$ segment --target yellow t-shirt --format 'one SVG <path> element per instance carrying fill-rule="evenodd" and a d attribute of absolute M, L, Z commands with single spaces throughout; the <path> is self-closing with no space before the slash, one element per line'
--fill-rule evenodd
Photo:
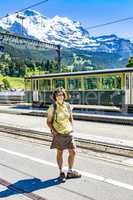
<path fill-rule="evenodd" d="M 56 131 L 61 134 L 67 134 L 71 132 L 72 132 L 72 123 L 70 121 L 70 114 L 71 114 L 65 102 L 61 105 L 56 102 L 56 110 L 54 116 L 53 122 L 53 126 Z M 51 105 L 48 110 L 48 112 L 54 111 L 54 107 L 55 106 Z"/>

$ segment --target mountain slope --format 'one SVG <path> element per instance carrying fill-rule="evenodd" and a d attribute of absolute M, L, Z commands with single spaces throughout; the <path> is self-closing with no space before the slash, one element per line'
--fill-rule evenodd
<path fill-rule="evenodd" d="M 121 55 L 122 56 L 127 57 L 133 54 L 133 44 L 128 40 L 121 38 L 119 38 L 115 35 L 107 35 L 98 37 L 94 37 L 90 36 L 89 32 L 84 28 L 82 26 L 79 22 L 70 20 L 69 18 L 56 16 L 52 18 L 49 18 L 42 15 L 38 12 L 31 10 L 27 10 L 24 12 L 19 14 L 19 17 L 22 16 L 25 18 L 22 20 L 18 18 L 18 14 L 13 14 L 3 18 L 0 22 L 0 26 L 5 29 L 10 31 L 28 36 L 38 39 L 42 41 L 48 42 L 56 44 L 59 44 L 64 47 L 69 48 L 74 48 L 82 50 L 87 50 L 93 52 L 97 52 L 116 53 Z"/>
<path fill-rule="evenodd" d="M 24 17 L 23 24 L 21 19 L 17 17 L 18 15 L 16 14 L 10 15 L 4 18 L 0 21 L 0 26 L 3 28 L 16 33 L 22 33 L 22 30 L 24 35 L 29 35 L 42 41 L 50 42 L 56 44 L 60 44 L 65 47 L 75 47 L 80 48 L 86 44 L 90 44 L 90 42 L 94 42 L 95 44 L 95 40 L 93 40 L 89 37 L 89 33 L 81 26 L 79 22 L 76 22 L 71 20 L 66 17 L 62 17 L 56 16 L 52 18 L 51 19 L 43 16 L 39 13 L 35 11 L 30 10 L 26 10 L 25 12 L 20 14 L 19 16 L 23 16 Z"/>
<path fill-rule="evenodd" d="M 5 30 L 21 34 L 27 37 L 34 38 L 43 41 L 61 45 L 62 47 L 61 53 L 62 63 L 66 65 L 70 65 L 73 64 L 74 54 L 76 54 L 78 60 L 83 59 L 84 63 L 88 63 L 88 66 L 93 65 L 97 67 L 105 68 L 109 68 L 122 67 L 127 63 L 129 56 L 133 55 L 133 45 L 130 41 L 123 38 L 120 38 L 113 34 L 109 35 L 104 35 L 97 37 L 91 36 L 87 30 L 77 21 L 73 21 L 66 17 L 62 17 L 56 16 L 52 18 L 49 18 L 40 14 L 40 13 L 33 10 L 27 10 L 22 13 L 9 15 L 1 19 L 0 22 L 1 31 Z M 38 57 L 44 59 L 50 58 L 53 53 L 47 53 L 47 57 L 39 52 L 37 52 Z M 31 51 L 25 55 L 31 57 Z M 19 18 L 23 16 L 23 20 Z"/>

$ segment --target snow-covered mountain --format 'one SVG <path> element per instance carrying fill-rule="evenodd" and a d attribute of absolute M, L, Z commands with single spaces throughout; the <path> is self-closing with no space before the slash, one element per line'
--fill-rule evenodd
<path fill-rule="evenodd" d="M 117 36 L 113 34 L 111 35 L 107 35 L 93 38 L 95 39 L 98 44 L 99 42 L 99 49 L 98 47 L 97 51 L 104 52 L 113 53 L 117 53 L 122 56 L 127 56 L 132 55 L 133 51 L 133 43 L 129 42 L 131 41 L 129 40 L 117 37 Z"/>
<path fill-rule="evenodd" d="M 55 44 L 59 44 L 64 47 L 70 48 L 74 48 L 82 50 L 87 50 L 95 52 L 120 53 L 119 54 L 123 56 L 128 56 L 133 53 L 133 44 L 128 40 L 121 38 L 119 38 L 115 35 L 109 35 L 97 37 L 92 37 L 89 33 L 80 23 L 76 21 L 72 21 L 72 20 L 66 17 L 62 17 L 56 16 L 52 18 L 49 18 L 42 15 L 40 13 L 33 10 L 27 10 L 22 13 L 9 15 L 5 17 L 0 20 L 0 27 L 9 31 L 10 31 L 41 40 L 42 41 L 49 42 Z M 22 18 L 23 16 L 23 19 L 19 19 Z"/>

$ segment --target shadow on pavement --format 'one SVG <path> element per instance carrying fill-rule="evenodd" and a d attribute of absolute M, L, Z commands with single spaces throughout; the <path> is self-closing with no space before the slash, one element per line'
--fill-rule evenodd
<path fill-rule="evenodd" d="M 60 179 L 59 178 L 59 177 L 56 178 L 44 181 L 40 180 L 42 179 L 35 178 L 22 180 L 18 181 L 15 183 L 7 186 L 8 189 L 5 190 L 0 192 L 0 198 L 6 197 L 18 194 L 29 193 L 30 193 L 37 190 L 46 188 L 57 185 L 61 183 L 62 183 Z"/>

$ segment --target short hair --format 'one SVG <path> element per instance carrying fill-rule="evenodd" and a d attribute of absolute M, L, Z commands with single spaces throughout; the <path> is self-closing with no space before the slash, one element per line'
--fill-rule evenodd
<path fill-rule="evenodd" d="M 62 92 L 64 97 L 64 99 L 65 101 L 68 97 L 66 92 L 64 88 L 62 87 L 58 87 L 58 89 L 57 87 L 53 93 L 53 97 L 52 95 L 54 101 L 56 101 L 56 97 L 58 93 Z"/>

